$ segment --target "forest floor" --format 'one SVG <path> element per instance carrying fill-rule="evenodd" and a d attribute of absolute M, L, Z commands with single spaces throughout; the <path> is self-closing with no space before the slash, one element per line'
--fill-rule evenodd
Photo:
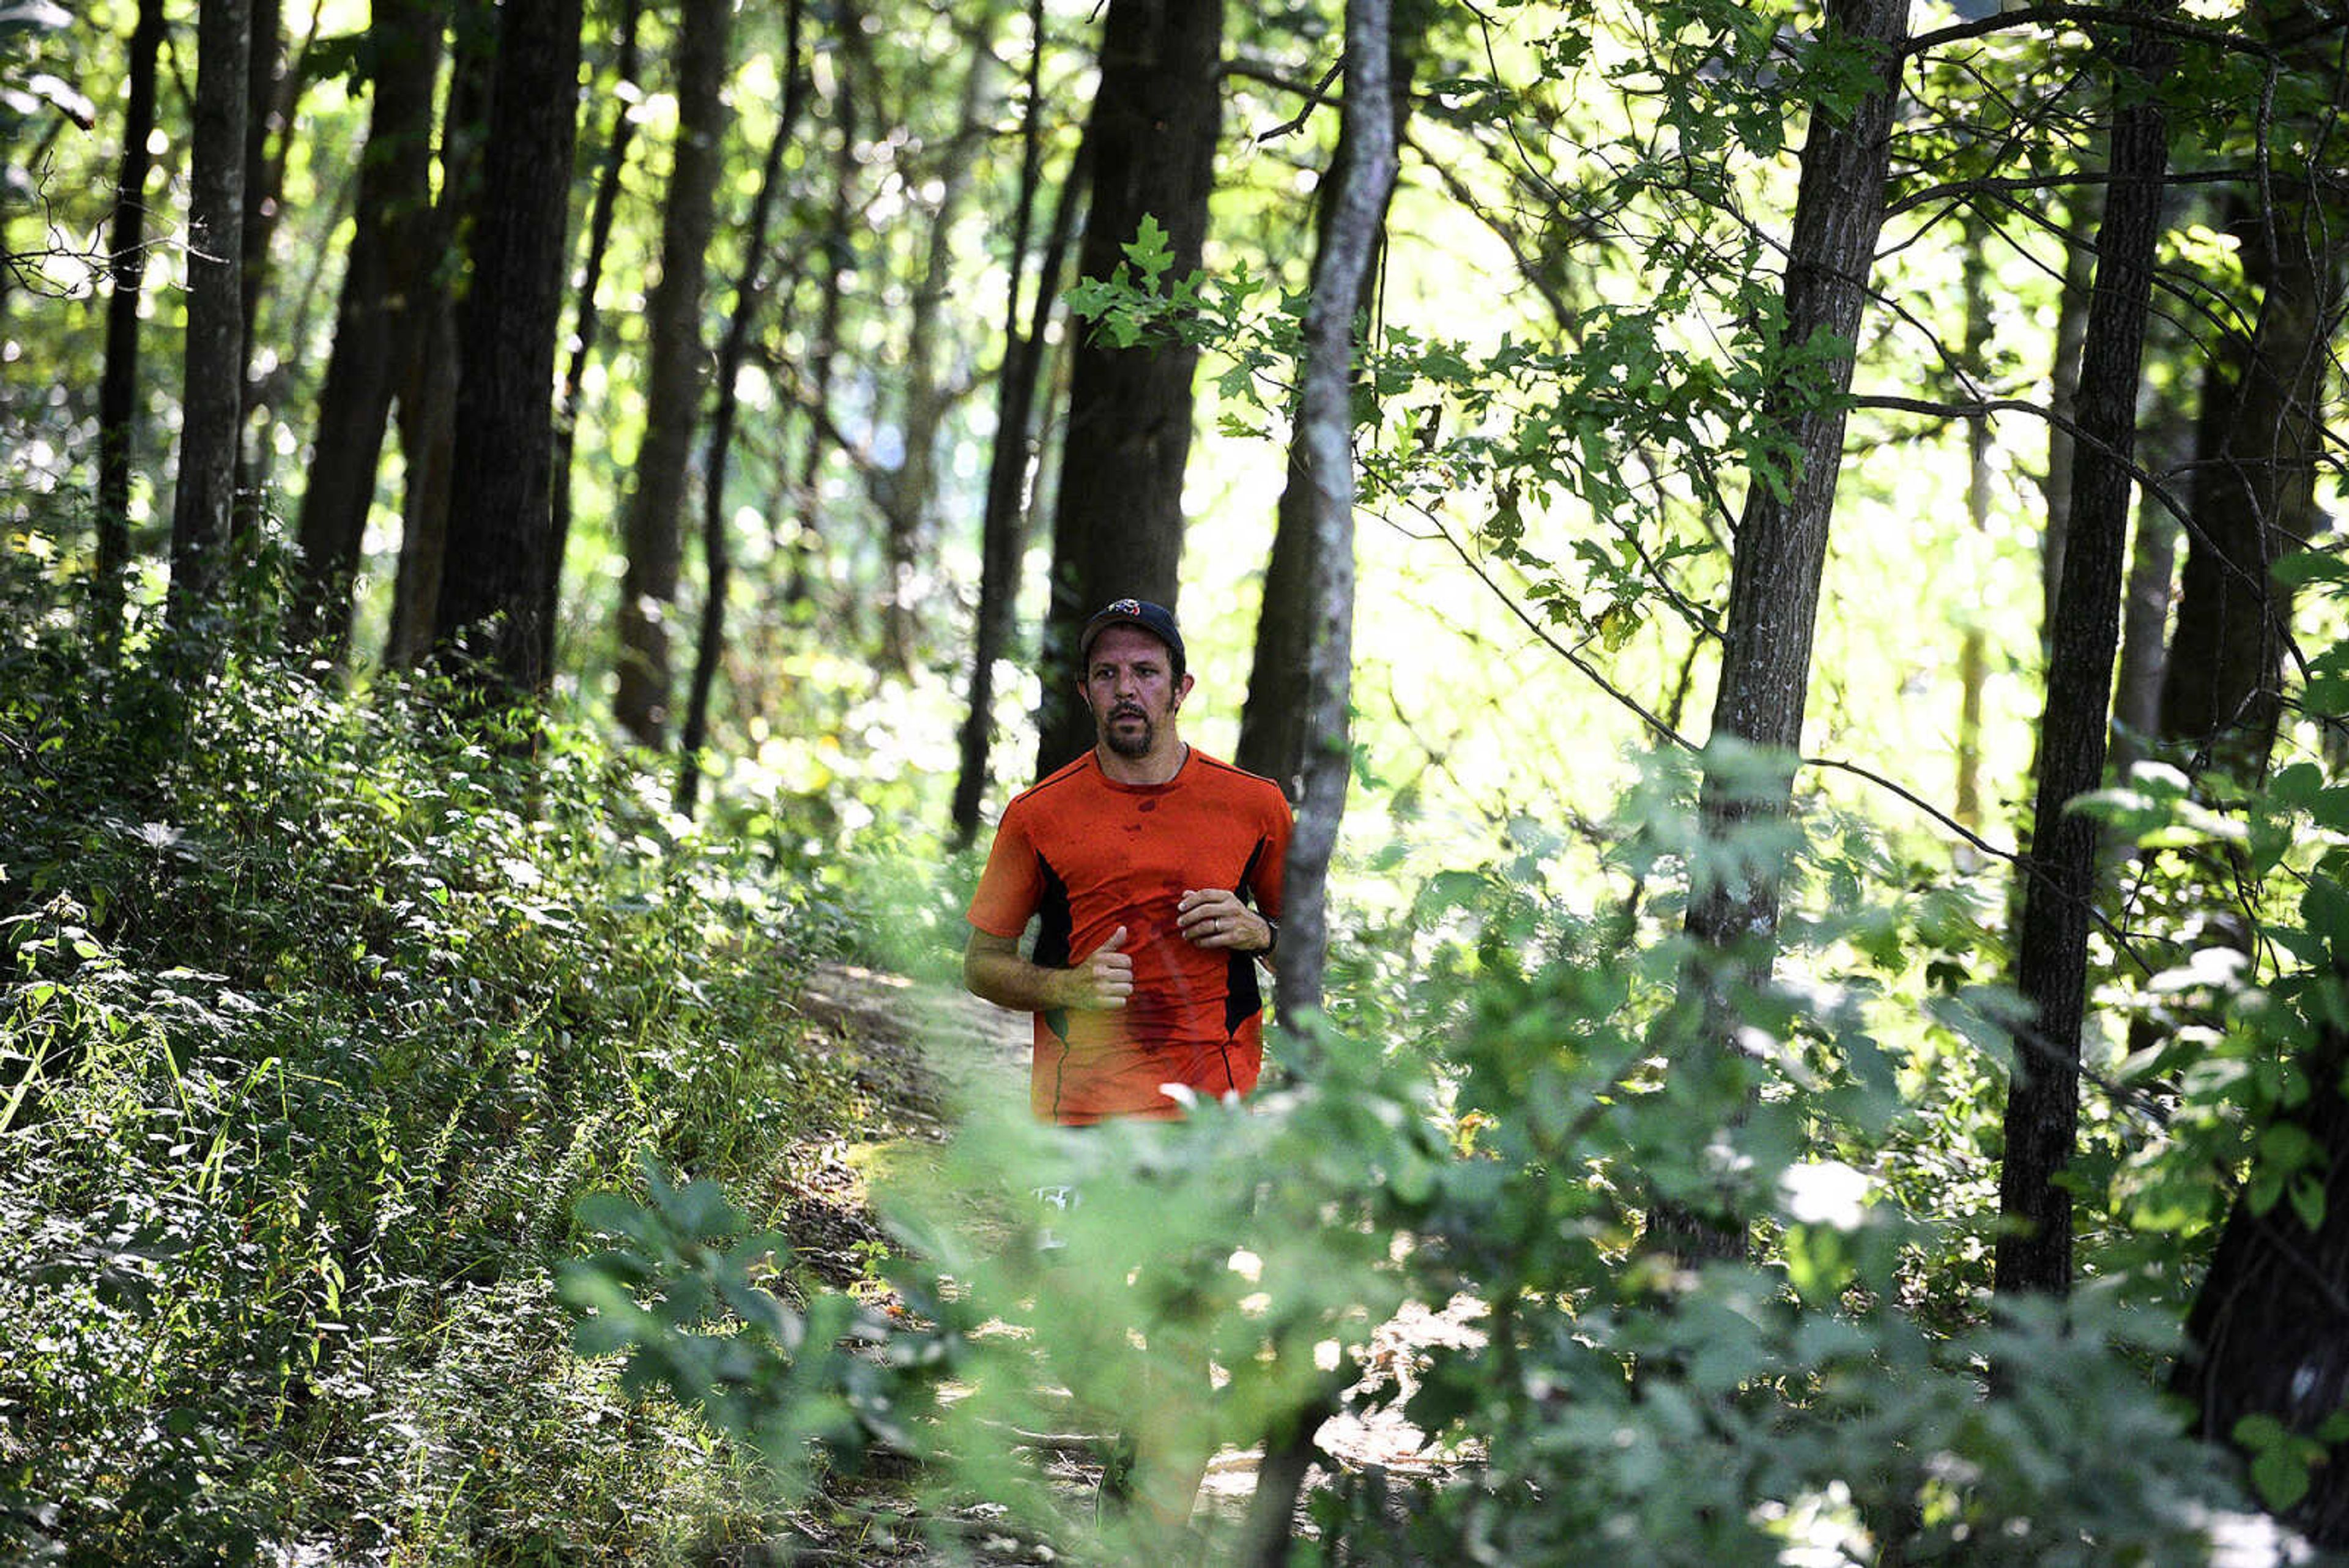
<path fill-rule="evenodd" d="M 864 1174 L 934 1149 L 948 1138 L 962 1086 L 987 1079 L 1024 1084 L 1030 1045 L 1028 1018 L 985 1003 L 961 991 L 844 964 L 827 964 L 811 977 L 801 1008 L 826 1043 L 859 1062 L 858 1087 L 872 1097 L 881 1141 L 854 1148 L 839 1143 L 797 1151 L 787 1165 L 784 1226 L 827 1282 L 846 1286 L 862 1273 L 859 1243 L 881 1241 Z M 796 1563 L 901 1563 L 937 1562 L 935 1538 L 967 1542 L 957 1559 L 1006 1563 L 1060 1562 L 1051 1547 L 993 1529 L 985 1505 L 951 1519 L 924 1518 L 910 1489 L 884 1480 L 858 1482 L 846 1508 L 802 1517 L 797 1540 L 772 1543 Z M 1341 1414 L 1319 1429 L 1317 1443 L 1329 1461 L 1353 1470 L 1378 1467 L 1401 1481 L 1448 1467 L 1397 1413 L 1420 1357 L 1430 1345 L 1475 1337 L 1475 1303 L 1463 1301 L 1439 1314 L 1411 1307 L 1381 1330 L 1363 1363 L 1363 1385 L 1394 1395 L 1369 1415 Z M 1069 1513 L 1081 1517 L 1090 1510 L 1102 1473 L 1091 1435 L 1039 1435 L 1030 1448 Z M 1228 1448 L 1212 1458 L 1198 1501 L 1198 1520 L 1211 1531 L 1237 1527 L 1254 1498 L 1259 1453 Z M 1306 1500 L 1332 1476 L 1317 1466 L 1299 1501 L 1299 1527 Z"/>

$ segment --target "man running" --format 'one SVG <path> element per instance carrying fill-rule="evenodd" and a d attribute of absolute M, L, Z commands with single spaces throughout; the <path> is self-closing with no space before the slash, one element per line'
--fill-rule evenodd
<path fill-rule="evenodd" d="M 1175 1117 L 1182 1106 L 1164 1090 L 1175 1084 L 1203 1095 L 1247 1094 L 1261 1071 L 1262 1001 L 1255 963 L 1274 950 L 1291 814 L 1278 785 L 1194 750 L 1179 737 L 1178 711 L 1194 684 L 1174 616 L 1161 606 L 1128 597 L 1100 610 L 1081 633 L 1081 692 L 1097 725 L 1094 748 L 1014 799 L 1005 812 L 971 906 L 964 967 L 967 988 L 993 1003 L 1036 1014 L 1030 1096 L 1036 1116 L 1068 1126 L 1117 1116 Z M 1032 957 L 1021 957 L 1017 944 L 1030 918 L 1042 916 Z"/>
<path fill-rule="evenodd" d="M 1274 952 L 1292 814 L 1278 785 L 1195 751 L 1180 739 L 1177 713 L 1194 685 L 1174 618 L 1164 607 L 1127 597 L 1101 609 L 1081 632 L 1081 691 L 1097 726 L 1094 748 L 1015 798 L 1006 809 L 973 899 L 964 963 L 966 987 L 987 1001 L 1035 1014 L 1030 1102 L 1039 1118 L 1074 1127 L 1122 1116 L 1168 1118 L 1184 1114 L 1172 1085 L 1206 1096 L 1246 1095 L 1258 1081 L 1263 1007 L 1255 964 Z M 1209 1456 L 1195 1411 L 1209 1391 L 1204 1351 L 1185 1371 L 1147 1379 L 1104 1469 L 1103 1495 L 1137 1494 L 1158 1526 L 1178 1530 L 1188 1517 Z M 1020 955 L 1018 941 L 1032 916 L 1041 919 L 1031 958 Z M 1171 1344 L 1159 1347 L 1172 1366 L 1194 1362 Z"/>

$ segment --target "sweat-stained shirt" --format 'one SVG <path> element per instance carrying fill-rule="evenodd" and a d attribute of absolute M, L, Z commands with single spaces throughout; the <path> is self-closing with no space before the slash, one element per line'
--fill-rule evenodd
<path fill-rule="evenodd" d="M 1209 1096 L 1251 1090 L 1262 1066 L 1262 1004 L 1253 955 L 1190 944 L 1179 931 L 1177 902 L 1187 889 L 1231 888 L 1268 919 L 1278 919 L 1292 815 L 1278 785 L 1192 749 L 1173 779 L 1159 785 L 1131 785 L 1107 778 L 1092 751 L 1016 797 L 1007 808 L 968 914 L 972 927 L 995 936 L 1017 940 L 1033 914 L 1042 919 L 1031 961 L 1045 967 L 1069 967 L 1127 927 L 1123 950 L 1133 960 L 1133 990 L 1123 1009 L 1053 1011 L 1036 1014 L 1030 1104 L 1038 1117 L 1073 1126 L 1118 1116 L 1174 1116 L 1181 1108 L 1159 1085 L 1178 1083 Z"/>

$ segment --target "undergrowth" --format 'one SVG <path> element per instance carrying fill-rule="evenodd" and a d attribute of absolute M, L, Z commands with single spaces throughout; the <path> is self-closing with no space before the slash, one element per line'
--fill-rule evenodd
<path fill-rule="evenodd" d="M 666 1399 L 624 1394 L 610 1366 L 576 1361 L 550 1280 L 577 1249 L 577 1196 L 626 1179 L 638 1148 L 755 1193 L 796 1139 L 855 1132 L 854 1064 L 807 1038 L 792 1005 L 811 957 L 833 949 L 839 918 L 674 826 L 619 759 L 581 729 L 464 727 L 432 683 L 382 681 L 354 696 L 274 652 L 266 626 L 224 626 L 209 673 L 150 637 L 110 657 L 60 605 L 67 590 L 24 554 L 0 556 L 0 1559 L 75 1562 L 548 1562 L 684 1560 L 778 1528 L 730 1444 Z"/>

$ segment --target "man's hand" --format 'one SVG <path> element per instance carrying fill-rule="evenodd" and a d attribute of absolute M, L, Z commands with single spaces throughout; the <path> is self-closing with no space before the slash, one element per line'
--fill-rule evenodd
<path fill-rule="evenodd" d="M 1271 929 L 1263 918 L 1244 906 L 1233 891 L 1223 889 L 1196 889 L 1185 892 L 1178 902 L 1178 925 L 1184 939 L 1201 948 L 1232 950 L 1246 953 L 1258 953 L 1272 945 Z"/>
<path fill-rule="evenodd" d="M 1060 1005 L 1077 1010 L 1123 1010 L 1133 989 L 1133 959 L 1121 950 L 1128 935 L 1128 929 L 1123 925 L 1086 959 L 1062 972 L 1062 987 L 1067 993 Z"/>

